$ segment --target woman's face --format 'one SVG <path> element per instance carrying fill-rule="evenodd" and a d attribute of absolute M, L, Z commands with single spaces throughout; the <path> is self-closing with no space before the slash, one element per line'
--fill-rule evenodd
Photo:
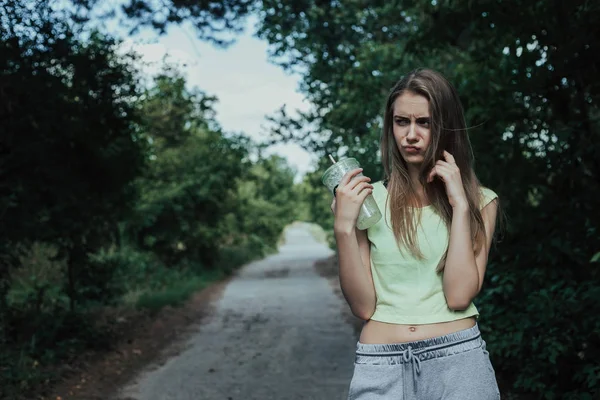
<path fill-rule="evenodd" d="M 425 153 L 431 141 L 431 131 L 430 127 L 431 123 L 429 109 L 429 102 L 427 98 L 409 91 L 404 91 L 395 101 L 393 107 L 393 132 L 396 144 L 403 158 L 409 166 L 418 166 L 423 162 Z"/>

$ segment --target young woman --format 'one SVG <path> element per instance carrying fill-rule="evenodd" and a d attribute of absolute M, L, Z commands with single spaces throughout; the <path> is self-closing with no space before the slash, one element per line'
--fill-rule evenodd
<path fill-rule="evenodd" d="M 357 176 L 361 168 L 347 173 L 337 188 L 332 206 L 335 216 L 334 230 L 339 256 L 339 274 L 342 291 L 353 313 L 365 321 L 357 346 L 354 374 L 350 385 L 349 400 L 389 399 L 450 400 L 488 400 L 500 398 L 493 368 L 476 322 L 478 312 L 472 301 L 481 289 L 497 214 L 497 194 L 481 186 L 473 170 L 473 157 L 461 104 L 455 89 L 443 76 L 433 70 L 416 70 L 399 81 L 390 93 L 385 111 L 381 148 L 385 179 L 371 185 L 370 178 Z M 368 194 L 373 194 L 384 216 L 377 224 L 363 232 L 355 228 L 360 206 Z"/>

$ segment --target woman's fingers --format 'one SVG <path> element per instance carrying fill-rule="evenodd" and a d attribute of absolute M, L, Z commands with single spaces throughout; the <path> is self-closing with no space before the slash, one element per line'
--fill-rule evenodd
<path fill-rule="evenodd" d="M 335 216 L 336 220 L 348 222 L 352 221 L 355 223 L 360 210 L 361 205 L 364 200 L 373 190 L 373 185 L 369 182 L 371 178 L 362 176 L 356 176 L 361 170 L 350 171 L 344 178 L 344 183 L 340 182 L 337 191 L 337 195 L 332 202 L 331 209 Z M 350 180 L 347 180 L 348 175 L 352 177 Z"/>
<path fill-rule="evenodd" d="M 444 150 L 443 155 L 445 159 L 448 163 L 455 164 L 456 162 L 454 157 L 449 152 Z"/>
<path fill-rule="evenodd" d="M 457 165 L 454 157 L 448 152 L 444 150 L 443 155 L 445 160 L 438 160 L 435 165 L 430 172 L 427 177 L 427 182 L 432 182 L 436 176 L 446 182 L 454 176 L 460 175 L 460 171 Z"/>
<path fill-rule="evenodd" d="M 436 166 L 434 166 L 428 175 L 427 180 L 427 182 L 432 182 L 434 178 L 436 175 Z"/>
<path fill-rule="evenodd" d="M 340 193 L 350 193 L 359 183 L 363 182 L 367 182 L 371 180 L 371 178 L 364 176 L 355 176 L 363 170 L 361 169 L 357 169 L 348 172 L 342 179 L 338 185 L 335 190 L 336 196 Z M 347 177 L 351 177 L 350 181 Z"/>
<path fill-rule="evenodd" d="M 432 182 L 435 177 L 436 176 L 440 177 L 443 181 L 446 181 L 452 175 L 453 171 L 453 170 L 451 166 L 436 164 L 436 165 L 431 171 L 428 176 L 427 182 Z"/>
<path fill-rule="evenodd" d="M 354 176 L 360 173 L 364 169 L 360 168 L 359 168 L 349 171 L 344 175 L 340 181 L 339 186 L 339 187 L 346 186 L 351 180 Z"/>
<path fill-rule="evenodd" d="M 368 188 L 368 189 L 361 191 L 358 196 L 358 199 L 361 204 L 365 201 L 366 197 L 373 192 L 373 190 L 372 188 Z"/>
<path fill-rule="evenodd" d="M 460 171 L 458 167 L 455 163 L 439 160 L 436 162 L 436 166 L 439 166 L 448 170 L 456 173 L 460 173 Z"/>
<path fill-rule="evenodd" d="M 372 190 L 374 186 L 367 182 L 361 182 L 357 184 L 351 192 L 355 195 L 359 195 L 366 189 Z"/>
<path fill-rule="evenodd" d="M 358 176 L 360 177 L 356 177 L 349 182 L 347 186 L 350 191 L 354 190 L 359 184 L 364 182 L 368 182 L 372 179 L 371 178 L 364 176 Z"/>
<path fill-rule="evenodd" d="M 429 174 L 428 178 L 428 182 L 432 182 L 436 176 L 437 176 L 443 179 L 442 172 L 443 171 L 442 169 L 443 167 L 439 165 L 435 165 L 437 166 L 434 166 Z"/>

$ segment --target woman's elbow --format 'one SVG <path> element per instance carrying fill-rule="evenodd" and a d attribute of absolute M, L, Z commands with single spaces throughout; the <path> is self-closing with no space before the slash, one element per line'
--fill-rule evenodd
<path fill-rule="evenodd" d="M 471 304 L 472 300 L 470 297 L 462 296 L 448 296 L 446 299 L 447 304 L 448 308 L 454 311 L 462 311 L 467 309 Z"/>
<path fill-rule="evenodd" d="M 353 315 L 358 318 L 362 320 L 367 321 L 371 318 L 374 313 L 374 309 L 369 307 L 352 307 L 351 310 Z"/>
<path fill-rule="evenodd" d="M 479 287 L 477 283 L 473 282 L 470 286 L 454 287 L 450 286 L 444 287 L 444 294 L 448 308 L 454 311 L 462 311 L 466 309 L 471 305 L 473 300 L 477 295 L 479 291 Z"/>

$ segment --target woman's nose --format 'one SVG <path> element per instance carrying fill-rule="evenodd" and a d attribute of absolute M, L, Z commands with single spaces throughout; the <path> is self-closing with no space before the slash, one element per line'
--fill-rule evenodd
<path fill-rule="evenodd" d="M 416 128 L 414 121 L 413 123 L 411 123 L 408 130 L 407 139 L 412 140 L 413 140 L 417 139 Z"/>

